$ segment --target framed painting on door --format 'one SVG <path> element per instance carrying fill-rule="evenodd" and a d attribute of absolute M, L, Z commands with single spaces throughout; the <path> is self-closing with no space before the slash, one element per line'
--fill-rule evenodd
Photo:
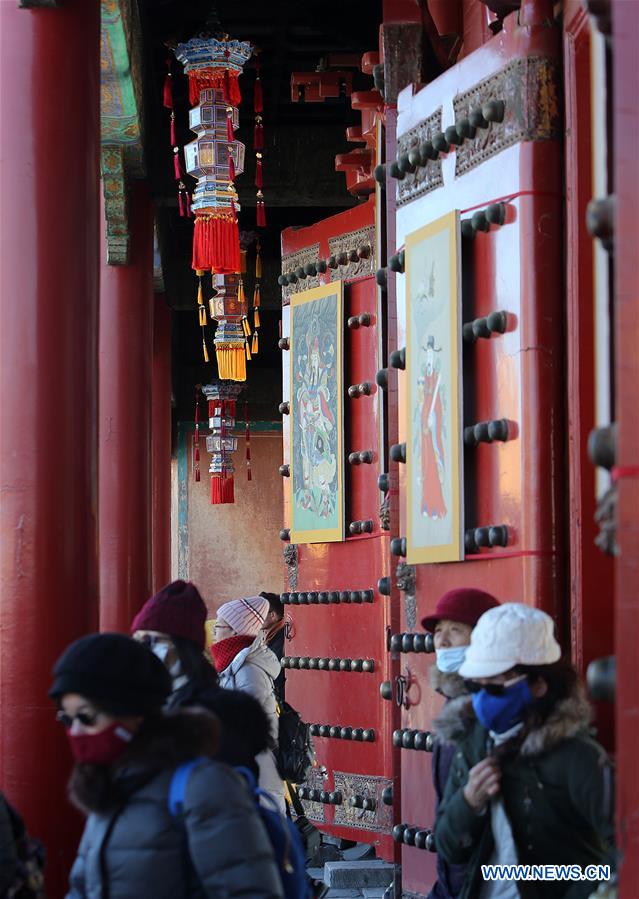
<path fill-rule="evenodd" d="M 291 543 L 336 542 L 344 539 L 344 488 L 343 364 L 343 287 L 340 280 L 292 295 L 290 305 L 290 360 L 291 378 L 290 401 L 291 444 L 290 475 Z"/>
<path fill-rule="evenodd" d="M 407 547 L 407 564 L 460 561 L 463 557 L 463 506 L 461 354 L 461 299 L 459 214 L 454 211 L 409 234 L 405 242 L 406 298 L 406 377 Z"/>

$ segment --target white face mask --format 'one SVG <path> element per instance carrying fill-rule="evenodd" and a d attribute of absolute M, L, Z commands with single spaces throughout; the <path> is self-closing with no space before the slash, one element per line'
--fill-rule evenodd
<path fill-rule="evenodd" d="M 167 656 L 171 648 L 171 644 L 166 641 L 156 642 L 150 647 L 152 651 L 160 661 L 164 664 Z"/>
<path fill-rule="evenodd" d="M 442 648 L 436 650 L 436 667 L 443 673 L 453 673 L 457 672 L 463 663 L 468 646 L 459 646 L 457 647 Z"/>

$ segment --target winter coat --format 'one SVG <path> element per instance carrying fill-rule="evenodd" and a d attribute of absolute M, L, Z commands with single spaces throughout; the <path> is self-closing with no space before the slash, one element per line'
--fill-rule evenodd
<path fill-rule="evenodd" d="M 13 882 L 17 873 L 17 850 L 9 807 L 4 795 L 0 792 L 0 896 L 4 896 L 6 892 Z"/>
<path fill-rule="evenodd" d="M 285 653 L 285 638 L 286 630 L 282 627 L 268 642 L 268 647 L 273 652 L 280 663 Z M 274 681 L 274 685 L 276 697 L 279 702 L 283 702 L 285 698 L 285 670 L 280 667 L 280 672 Z"/>
<path fill-rule="evenodd" d="M 240 690 L 248 693 L 258 700 L 269 718 L 270 732 L 273 747 L 277 747 L 279 726 L 274 688 L 274 681 L 282 668 L 273 652 L 264 644 L 264 634 L 259 634 L 251 645 L 241 650 L 227 667 L 219 673 L 219 682 L 221 687 Z M 273 796 L 279 804 L 281 810 L 285 812 L 284 784 L 277 770 L 274 752 L 270 749 L 259 754 L 257 758 L 260 771 L 259 786 Z"/>
<path fill-rule="evenodd" d="M 437 859 L 437 880 L 428 895 L 428 899 L 456 899 L 462 891 L 466 874 L 466 864 L 451 864 L 439 853 Z M 435 739 L 432 756 L 432 778 L 436 796 L 436 809 L 442 801 L 455 751 L 455 745 Z M 458 674 L 440 672 L 434 664 L 429 671 L 430 684 L 433 690 L 446 697 L 447 702 L 458 696 L 467 694 L 463 679 Z"/>
<path fill-rule="evenodd" d="M 174 769 L 183 761 L 201 756 L 206 751 L 211 717 L 206 713 L 178 712 L 144 725 L 113 769 L 107 783 L 101 766 L 78 765 L 71 779 L 71 798 L 89 813 L 78 854 L 71 872 L 68 899 L 230 899 L 234 897 L 257 899 L 282 899 L 282 887 L 270 842 L 243 777 L 222 763 L 207 759 L 191 771 L 186 788 L 183 815 L 173 817 L 168 808 L 168 796 Z"/>
<path fill-rule="evenodd" d="M 271 740 L 269 720 L 258 701 L 246 693 L 241 691 L 224 689 L 214 683 L 202 684 L 193 681 L 189 681 L 170 695 L 166 708 L 170 710 L 192 707 L 204 708 L 216 715 L 220 722 L 220 746 L 215 758 L 233 767 L 241 766 L 249 768 L 257 779 L 259 775 L 259 767 L 255 756 L 270 747 Z"/>
<path fill-rule="evenodd" d="M 500 794 L 509 820 L 521 864 L 560 864 L 572 865 L 607 864 L 611 862 L 613 833 L 612 814 L 613 791 L 611 765 L 604 749 L 589 736 L 590 707 L 581 690 L 559 702 L 542 724 L 525 732 L 517 751 L 503 754 L 500 762 L 502 777 Z M 468 873 L 460 899 L 476 899 L 482 889 L 481 864 L 489 863 L 494 847 L 490 811 L 479 815 L 466 803 L 463 793 L 470 769 L 487 756 L 491 741 L 488 733 L 475 717 L 470 698 L 464 696 L 449 702 L 435 723 L 439 739 L 453 743 L 456 748 L 444 797 L 438 811 L 435 832 L 437 850 L 449 863 L 468 863 Z M 529 899 L 584 899 L 594 891 L 593 883 L 565 881 L 543 882 L 518 882 L 520 895 Z"/>

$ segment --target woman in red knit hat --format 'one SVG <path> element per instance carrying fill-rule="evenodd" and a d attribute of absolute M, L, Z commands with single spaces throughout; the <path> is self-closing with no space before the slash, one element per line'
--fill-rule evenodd
<path fill-rule="evenodd" d="M 134 639 L 145 643 L 164 664 L 172 678 L 172 692 L 166 704 L 168 710 L 198 706 L 213 712 L 221 722 L 221 747 L 218 758 L 234 766 L 240 765 L 250 768 L 257 778 L 259 769 L 256 757 L 265 751 L 270 743 L 269 721 L 259 702 L 240 690 L 225 690 L 219 685 L 217 672 L 205 654 L 205 622 L 208 614 L 206 606 L 196 586 L 183 580 L 177 580 L 164 587 L 146 602 L 132 622 L 131 633 Z"/>
<path fill-rule="evenodd" d="M 422 626 L 433 634 L 437 662 L 430 669 L 431 686 L 448 701 L 467 692 L 463 679 L 458 673 L 469 645 L 472 631 L 484 612 L 499 605 L 498 601 L 490 594 L 478 589 L 461 588 L 447 591 L 438 601 L 434 612 L 422 620 Z M 455 899 L 463 887 L 466 871 L 466 865 L 449 864 L 438 854 L 437 865 L 438 878 L 431 890 L 428 899 Z M 438 807 L 443 796 L 455 750 L 453 746 L 435 740 L 432 759 L 432 774 Z"/>

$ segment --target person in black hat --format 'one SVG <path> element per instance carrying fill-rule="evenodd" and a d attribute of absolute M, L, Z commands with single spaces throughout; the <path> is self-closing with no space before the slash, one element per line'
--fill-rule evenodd
<path fill-rule="evenodd" d="M 69 783 L 70 800 L 88 816 L 78 855 L 72 869 L 68 899 L 108 896 L 112 899 L 137 899 L 142 896 L 164 899 L 253 896 L 257 899 L 282 899 L 282 890 L 273 850 L 249 790 L 241 776 L 214 758 L 218 743 L 218 719 L 204 711 L 161 711 L 171 691 L 171 678 L 165 666 L 147 647 L 121 634 L 93 634 L 72 643 L 56 663 L 49 695 L 58 703 L 58 719 L 65 728 L 76 763 Z M 171 815 L 168 800 L 174 772 L 182 762 L 199 759 L 188 776 L 181 815 Z"/>

